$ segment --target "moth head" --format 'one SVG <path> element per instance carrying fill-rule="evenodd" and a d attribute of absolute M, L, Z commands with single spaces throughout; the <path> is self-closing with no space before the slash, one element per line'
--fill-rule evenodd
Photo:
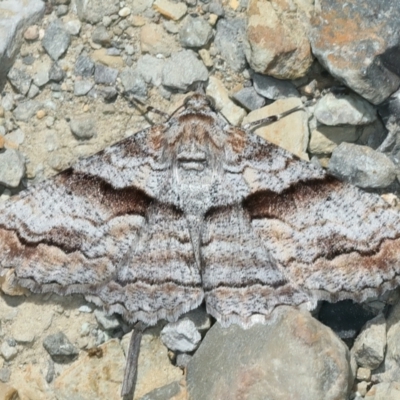
<path fill-rule="evenodd" d="M 194 111 L 207 110 L 212 109 L 210 110 L 215 111 L 215 102 L 213 98 L 209 96 L 197 93 L 194 94 L 185 98 L 184 103 L 183 105 L 185 109 L 189 109 Z"/>

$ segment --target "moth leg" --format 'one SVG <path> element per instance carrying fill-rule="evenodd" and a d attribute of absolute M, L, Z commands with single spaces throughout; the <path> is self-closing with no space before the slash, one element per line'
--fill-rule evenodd
<path fill-rule="evenodd" d="M 143 333 L 147 326 L 141 322 L 135 324 L 132 334 L 126 359 L 125 372 L 121 392 L 121 397 L 127 400 L 130 394 L 133 399 L 136 383 L 137 377 L 138 361 L 140 350 L 140 346 L 142 338 Z"/>

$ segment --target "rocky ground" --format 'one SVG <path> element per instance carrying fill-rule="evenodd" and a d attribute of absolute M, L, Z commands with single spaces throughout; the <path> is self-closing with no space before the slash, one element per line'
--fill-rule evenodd
<path fill-rule="evenodd" d="M 171 113 L 199 83 L 215 99 L 217 108 L 231 124 L 242 125 L 315 99 L 316 103 L 270 126 L 258 128 L 255 132 L 306 160 L 321 164 L 337 176 L 367 190 L 375 190 L 396 207 L 399 188 L 399 85 L 400 5 L 395 1 L 292 0 L 287 2 L 259 0 L 116 0 L 0 0 L 0 202 L 17 192 L 68 167 L 79 158 L 93 154 L 163 118 L 122 97 L 123 91 L 164 112 Z M 283 306 L 274 325 L 256 326 L 244 332 L 235 325 L 224 330 L 200 308 L 182 317 L 175 324 L 162 323 L 144 333 L 135 398 L 144 400 L 191 399 L 347 399 L 392 400 L 400 398 L 399 342 L 400 338 L 400 305 L 396 291 L 358 306 L 346 301 L 333 305 L 322 303 L 312 317 L 308 312 Z M 0 400 L 79 399 L 119 399 L 130 328 L 117 317 L 109 317 L 79 296 L 64 298 L 54 295 L 45 296 L 13 293 L 4 294 L 0 302 Z"/>

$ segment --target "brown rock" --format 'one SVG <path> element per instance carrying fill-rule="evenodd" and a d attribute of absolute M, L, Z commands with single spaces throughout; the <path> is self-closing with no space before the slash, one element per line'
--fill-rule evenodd
<path fill-rule="evenodd" d="M 187 11 L 187 5 L 183 2 L 173 2 L 166 0 L 156 0 L 153 5 L 154 9 L 168 19 L 177 20 L 181 19 L 185 15 Z"/>
<path fill-rule="evenodd" d="M 149 24 L 142 27 L 140 37 L 141 48 L 142 52 L 147 53 L 154 54 L 152 55 L 163 54 L 164 56 L 168 56 L 178 48 L 172 37 L 167 34 L 161 25 L 153 24 Z"/>
<path fill-rule="evenodd" d="M 313 58 L 307 35 L 307 10 L 301 1 L 286 2 L 279 0 L 268 1 L 264 0 L 250 0 L 248 11 L 247 37 L 249 44 L 246 50 L 246 56 L 251 67 L 257 72 L 269 75 L 281 79 L 295 79 L 304 76 L 311 65 Z M 297 18 L 292 17 L 294 11 Z"/>
<path fill-rule="evenodd" d="M 260 126 L 253 131 L 263 138 L 291 152 L 304 160 L 309 160 L 307 149 L 309 136 L 308 123 L 308 115 L 303 111 L 298 111 L 270 125 L 264 126 Z M 242 125 L 265 118 L 269 116 L 279 114 L 302 104 L 300 98 L 289 98 L 276 101 L 272 104 L 251 112 L 244 119 Z"/>
<path fill-rule="evenodd" d="M 39 27 L 36 25 L 32 25 L 26 30 L 24 34 L 24 38 L 29 41 L 33 41 L 38 39 L 39 37 Z"/>

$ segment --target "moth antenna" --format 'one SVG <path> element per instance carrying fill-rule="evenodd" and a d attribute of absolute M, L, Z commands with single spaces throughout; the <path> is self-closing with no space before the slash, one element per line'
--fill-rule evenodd
<path fill-rule="evenodd" d="M 140 351 L 140 345 L 143 333 L 146 328 L 146 326 L 140 321 L 135 324 L 131 337 L 128 352 L 126 358 L 126 364 L 125 369 L 124 378 L 121 391 L 121 397 L 125 400 L 129 400 L 129 395 L 133 396 L 136 384 L 137 376 L 138 359 Z"/>
<path fill-rule="evenodd" d="M 255 126 L 262 125 L 269 125 L 293 113 L 301 110 L 305 110 L 306 106 L 307 107 L 315 104 L 316 100 L 317 99 L 314 99 L 307 101 L 301 105 L 288 110 L 283 112 L 279 114 L 272 115 L 268 117 L 257 120 L 244 125 L 242 129 L 247 130 Z"/>

